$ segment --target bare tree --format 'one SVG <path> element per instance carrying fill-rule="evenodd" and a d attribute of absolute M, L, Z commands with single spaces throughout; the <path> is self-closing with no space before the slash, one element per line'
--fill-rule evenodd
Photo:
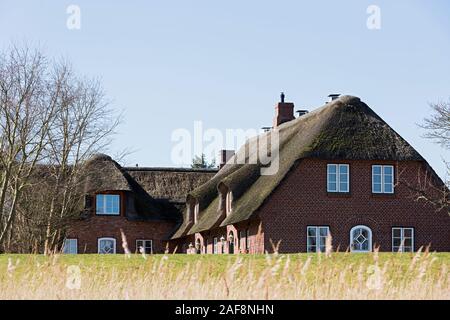
<path fill-rule="evenodd" d="M 0 246 L 4 241 L 7 233 L 11 231 L 11 227 L 14 222 L 18 200 L 23 189 L 27 184 L 37 162 L 41 160 L 42 152 L 46 145 L 46 138 L 55 116 L 56 104 L 55 94 L 58 89 L 58 84 L 49 85 L 46 79 L 46 60 L 43 55 L 36 51 L 32 51 L 27 48 L 12 47 L 3 57 L 0 61 L 0 164 L 1 168 L 0 177 Z"/>
<path fill-rule="evenodd" d="M 108 106 L 108 102 L 98 81 L 86 79 L 76 75 L 67 62 L 51 62 L 38 50 L 31 50 L 27 46 L 21 47 L 13 46 L 1 55 L 0 62 L 0 250 L 10 250 L 13 243 L 16 251 L 39 251 L 43 245 L 44 251 L 48 252 L 55 249 L 61 241 L 70 218 L 80 214 L 80 203 L 83 197 L 83 181 L 87 174 L 84 164 L 89 157 L 108 146 L 121 117 L 116 115 Z"/>
<path fill-rule="evenodd" d="M 415 199 L 419 201 L 424 201 L 433 205 L 438 210 L 446 210 L 450 213 L 450 182 L 448 178 L 450 174 L 450 162 L 444 160 L 447 170 L 447 176 L 445 181 L 441 181 L 433 170 L 429 166 L 420 169 L 417 175 L 417 180 L 414 184 L 407 181 L 402 181 L 412 192 Z M 420 127 L 426 129 L 425 137 L 435 141 L 441 145 L 445 149 L 450 150 L 450 101 L 446 102 L 441 102 L 430 105 L 432 111 L 430 117 L 426 118 Z"/>
<path fill-rule="evenodd" d="M 83 183 L 88 174 L 85 163 L 92 155 L 108 147 L 111 142 L 111 138 L 122 117 L 115 115 L 114 111 L 109 108 L 102 89 L 98 81 L 77 78 L 66 64 L 61 64 L 59 68 L 60 72 L 69 74 L 63 88 L 58 108 L 55 124 L 49 131 L 48 166 L 54 181 L 53 189 L 49 198 L 50 204 L 46 225 L 45 246 L 45 252 L 53 251 L 62 240 L 64 228 L 70 220 L 79 214 L 79 205 L 84 198 Z"/>
<path fill-rule="evenodd" d="M 434 140 L 440 144 L 445 148 L 450 150 L 450 101 L 446 102 L 442 101 L 435 104 L 430 104 L 431 110 L 432 108 L 432 113 L 430 117 L 425 119 L 424 124 L 420 126 L 427 130 L 426 137 L 430 139 Z"/>

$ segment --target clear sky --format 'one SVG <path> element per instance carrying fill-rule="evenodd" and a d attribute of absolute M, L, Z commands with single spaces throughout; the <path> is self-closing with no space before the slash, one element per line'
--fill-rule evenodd
<path fill-rule="evenodd" d="M 128 156 L 125 164 L 145 166 L 173 166 L 171 159 L 171 133 L 178 128 L 193 130 L 194 121 L 201 120 L 205 128 L 258 128 L 271 124 L 275 103 L 279 100 L 279 91 L 285 91 L 287 100 L 295 102 L 297 108 L 315 109 L 324 103 L 329 92 L 357 95 L 370 106 L 425 157 L 442 177 L 445 171 L 441 160 L 450 154 L 423 137 L 424 131 L 417 126 L 429 112 L 428 103 L 450 99 L 450 2 L 409 0 L 381 1 L 350 0 L 344 1 L 305 1 L 229 0 L 91 1 L 10 1 L 0 0 L 0 47 L 5 47 L 12 41 L 30 41 L 40 44 L 50 56 L 64 56 L 72 61 L 76 70 L 83 74 L 100 77 L 114 109 L 123 110 L 125 120 L 111 149 L 112 154 L 126 148 L 136 151 Z M 68 30 L 66 8 L 72 3 L 81 9 L 81 29 Z M 369 15 L 366 11 L 369 5 L 377 5 L 381 10 L 381 29 L 369 30 L 366 24 Z"/>

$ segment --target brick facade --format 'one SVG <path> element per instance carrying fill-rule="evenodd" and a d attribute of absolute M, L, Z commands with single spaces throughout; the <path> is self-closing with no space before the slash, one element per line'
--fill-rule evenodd
<path fill-rule="evenodd" d="M 328 226 L 330 231 L 334 250 L 344 251 L 349 250 L 350 238 L 350 229 L 361 224 L 368 227 L 372 230 L 372 245 L 380 248 L 380 251 L 392 251 L 392 227 L 406 227 L 414 229 L 414 250 L 428 246 L 435 251 L 450 251 L 450 218 L 445 210 L 437 212 L 435 208 L 428 203 L 416 201 L 411 190 L 403 182 L 415 183 L 424 173 L 423 163 L 418 161 L 397 162 L 389 161 L 328 161 L 316 159 L 305 159 L 298 164 L 285 178 L 257 212 L 258 218 L 250 221 L 213 229 L 179 240 L 185 250 L 190 242 L 193 246 L 199 239 L 202 253 L 213 253 L 212 239 L 224 237 L 227 241 L 231 231 L 235 240 L 234 252 L 230 252 L 229 242 L 225 242 L 224 253 L 258 253 L 278 251 L 284 253 L 307 252 L 307 226 Z M 327 167 L 329 163 L 349 164 L 350 172 L 350 192 L 342 194 L 327 192 Z M 394 165 L 395 189 L 394 194 L 372 194 L 372 168 L 374 164 Z M 241 231 L 245 232 L 249 229 L 250 239 L 249 250 L 245 250 L 245 239 L 240 238 Z M 204 252 L 205 238 L 209 240 Z M 222 252 L 220 243 L 217 252 Z"/>
<path fill-rule="evenodd" d="M 138 252 L 138 248 L 136 248 L 136 240 L 152 240 L 153 252 L 160 253 L 165 252 L 167 240 L 167 235 L 174 231 L 175 223 L 164 221 L 131 221 L 122 216 L 92 216 L 84 220 L 76 222 L 71 228 L 66 238 L 74 238 L 78 240 L 78 253 L 98 253 L 98 239 L 104 237 L 108 237 L 116 239 L 116 253 L 124 253 L 122 243 L 120 230 L 122 229 L 126 237 L 129 249 L 133 253 Z"/>
<path fill-rule="evenodd" d="M 357 225 L 366 225 L 372 230 L 373 237 L 372 241 L 374 245 L 379 245 L 381 251 L 392 251 L 392 227 L 414 227 L 415 242 L 414 247 L 415 251 L 421 246 L 431 245 L 431 250 L 444 251 L 450 251 L 450 217 L 445 210 L 438 212 L 429 204 L 415 201 L 409 188 L 398 182 L 405 181 L 416 182 L 423 164 L 419 162 L 363 161 L 329 161 L 313 159 L 305 159 L 295 168 L 287 176 L 260 209 L 259 213 L 265 234 L 264 242 L 266 247 L 270 247 L 270 239 L 275 243 L 280 241 L 280 252 L 305 252 L 307 241 L 306 231 L 308 226 L 329 226 L 334 248 L 339 247 L 341 251 L 347 250 L 349 246 L 351 228 Z M 389 164 L 394 165 L 396 184 L 394 195 L 384 195 L 372 194 L 372 179 L 371 168 L 372 164 Z M 327 194 L 327 163 L 345 163 L 350 165 L 350 194 Z"/>

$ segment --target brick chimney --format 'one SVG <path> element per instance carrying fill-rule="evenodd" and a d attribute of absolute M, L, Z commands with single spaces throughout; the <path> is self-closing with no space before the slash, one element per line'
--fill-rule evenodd
<path fill-rule="evenodd" d="M 235 152 L 234 150 L 220 150 L 219 155 L 220 162 L 219 165 L 219 169 L 220 169 L 227 163 L 230 158 L 234 156 Z"/>
<path fill-rule="evenodd" d="M 289 102 L 285 102 L 285 95 L 282 91 L 280 98 L 281 96 L 281 100 L 275 107 L 275 116 L 273 120 L 273 127 L 275 128 L 282 124 L 283 123 L 295 119 L 294 114 L 294 103 Z"/>

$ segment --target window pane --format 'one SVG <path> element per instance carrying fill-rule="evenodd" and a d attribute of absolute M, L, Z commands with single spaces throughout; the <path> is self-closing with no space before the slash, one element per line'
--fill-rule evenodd
<path fill-rule="evenodd" d="M 381 184 L 373 184 L 373 192 L 377 193 L 381 193 Z"/>
<path fill-rule="evenodd" d="M 337 183 L 335 182 L 331 182 L 329 183 L 328 184 L 328 191 L 333 192 L 337 191 Z"/>
<path fill-rule="evenodd" d="M 320 232 L 320 236 L 322 236 L 327 237 L 328 235 L 328 228 L 326 227 L 321 227 L 319 228 Z"/>
<path fill-rule="evenodd" d="M 337 172 L 337 165 L 331 164 L 330 163 L 327 167 L 329 175 L 330 174 L 336 174 Z"/>
<path fill-rule="evenodd" d="M 96 212 L 100 213 L 104 213 L 104 200 L 103 195 L 97 195 L 96 198 Z"/>
<path fill-rule="evenodd" d="M 99 253 L 102 254 L 111 254 L 115 253 L 115 242 L 111 239 L 101 239 L 99 242 Z"/>
<path fill-rule="evenodd" d="M 339 168 L 340 171 L 339 171 L 341 175 L 347 175 L 348 173 L 348 165 L 340 165 Z"/>
<path fill-rule="evenodd" d="M 315 227 L 309 227 L 308 226 L 307 231 L 308 236 L 314 236 L 314 237 L 316 236 L 316 232 L 317 228 Z"/>
<path fill-rule="evenodd" d="M 385 184 L 384 188 L 384 192 L 387 193 L 392 193 L 393 191 L 393 185 L 389 183 L 390 184 Z"/>
<path fill-rule="evenodd" d="M 410 238 L 404 238 L 403 245 L 406 247 L 411 247 L 412 245 L 412 239 Z"/>
<path fill-rule="evenodd" d="M 405 228 L 404 231 L 404 236 L 407 237 L 412 237 L 412 229 L 410 228 Z"/>
<path fill-rule="evenodd" d="M 77 252 L 77 240 L 75 239 L 66 239 L 63 246 L 63 253 L 66 254 L 76 254 Z"/>
<path fill-rule="evenodd" d="M 373 183 L 376 184 L 380 184 L 381 186 L 382 178 L 381 180 L 381 175 L 373 175 Z"/>
<path fill-rule="evenodd" d="M 340 186 L 340 187 L 339 191 L 342 192 L 348 192 L 348 183 L 346 182 L 341 182 L 339 186 Z"/>
<path fill-rule="evenodd" d="M 311 245 L 316 245 L 316 237 L 308 237 L 308 244 Z"/>
<path fill-rule="evenodd" d="M 374 175 L 381 175 L 381 166 L 377 165 L 373 166 L 372 167 L 372 171 Z"/>
<path fill-rule="evenodd" d="M 331 182 L 337 182 L 337 175 L 335 174 L 329 174 L 328 177 L 328 181 Z"/>
<path fill-rule="evenodd" d="M 384 166 L 383 168 L 385 176 L 387 175 L 391 175 L 392 177 L 393 173 L 393 167 L 391 166 Z"/>
<path fill-rule="evenodd" d="M 401 229 L 399 228 L 394 228 L 392 229 L 393 235 L 393 237 L 400 238 L 401 236 Z"/>
<path fill-rule="evenodd" d="M 400 247 L 401 245 L 401 238 L 393 238 L 393 247 L 396 248 Z M 397 250 L 399 249 L 395 250 L 393 251 L 399 251 Z"/>

